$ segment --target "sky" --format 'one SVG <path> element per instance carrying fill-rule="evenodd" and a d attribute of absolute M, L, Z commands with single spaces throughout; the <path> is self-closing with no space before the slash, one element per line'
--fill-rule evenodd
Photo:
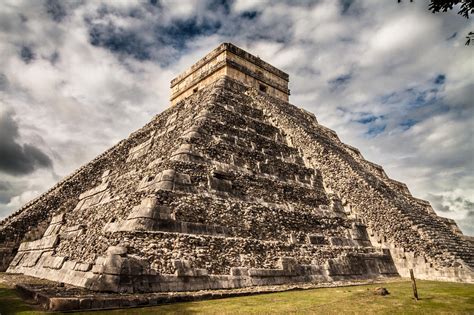
<path fill-rule="evenodd" d="M 404 2 L 371 0 L 272 1 L 240 0 L 230 1 L 198 0 L 115 1 L 3 0 L 0 9 L 0 218 L 5 217 L 73 171 L 142 126 L 169 106 L 170 80 L 223 42 L 231 42 L 290 74 L 291 103 L 315 113 L 320 123 L 337 131 L 342 141 L 359 148 L 366 159 L 381 165 L 390 177 L 406 183 L 414 196 L 429 200 L 439 215 L 455 219 L 465 234 L 474 235 L 474 46 L 465 46 L 465 35 L 474 30 L 472 21 L 457 14 L 457 10 L 435 14 L 428 11 L 428 1 Z"/>

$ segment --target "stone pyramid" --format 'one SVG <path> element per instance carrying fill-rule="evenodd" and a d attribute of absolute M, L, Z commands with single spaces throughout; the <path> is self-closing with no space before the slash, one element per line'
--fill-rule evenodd
<path fill-rule="evenodd" d="M 125 292 L 149 292 L 233 288 L 303 282 L 329 282 L 342 280 L 405 276 L 413 268 L 418 278 L 473 282 L 474 250 L 472 238 L 462 235 L 454 221 L 437 216 L 428 202 L 413 197 L 404 184 L 388 178 L 381 167 L 364 159 L 358 150 L 340 141 L 335 132 L 319 124 L 315 115 L 288 103 L 288 75 L 245 51 L 227 43 L 221 45 L 172 82 L 171 106 L 146 125 L 1 222 L 0 229 L 0 254 L 3 269 L 100 291 Z"/>

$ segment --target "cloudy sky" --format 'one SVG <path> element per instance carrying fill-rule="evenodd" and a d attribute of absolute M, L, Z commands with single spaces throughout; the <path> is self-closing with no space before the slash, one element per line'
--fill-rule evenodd
<path fill-rule="evenodd" d="M 4 217 L 51 186 L 60 179 L 143 125 L 168 106 L 170 80 L 223 41 L 229 41 L 253 53 L 290 74 L 291 102 L 315 113 L 321 123 L 336 130 L 342 140 L 361 149 L 366 158 L 383 166 L 390 177 L 407 183 L 414 196 L 429 200 L 440 215 L 456 219 L 465 234 L 474 235 L 474 73 L 473 46 L 464 46 L 465 37 L 474 24 L 453 11 L 434 15 L 427 10 L 428 1 L 405 2 L 372 0 L 278 1 L 124 1 L 3 0 L 0 9 L 0 218 Z"/>

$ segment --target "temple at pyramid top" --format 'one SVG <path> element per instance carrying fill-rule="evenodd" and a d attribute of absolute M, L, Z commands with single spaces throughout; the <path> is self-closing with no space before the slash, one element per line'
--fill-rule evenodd
<path fill-rule="evenodd" d="M 289 100 L 290 91 L 288 87 L 289 75 L 257 57 L 241 49 L 230 43 L 223 43 L 197 62 L 187 70 L 175 78 L 171 82 L 171 104 L 174 105 L 181 100 L 198 91 L 222 77 L 227 76 L 232 78 L 242 83 L 247 86 L 253 87 L 272 96 L 285 101 Z"/>

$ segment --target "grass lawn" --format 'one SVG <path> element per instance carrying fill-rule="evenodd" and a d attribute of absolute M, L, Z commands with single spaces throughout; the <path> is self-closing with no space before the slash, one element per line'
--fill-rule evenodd
<path fill-rule="evenodd" d="M 474 284 L 467 284 L 425 281 L 417 281 L 420 300 L 416 302 L 412 297 L 411 283 L 405 279 L 400 281 L 383 284 L 333 288 L 326 288 L 257 295 L 251 296 L 194 302 L 180 303 L 147 308 L 94 312 L 84 312 L 79 314 L 182 314 L 193 313 L 216 314 L 309 314 L 313 313 L 324 314 L 474 314 Z M 52 314 L 35 310 L 32 306 L 25 304 L 16 294 L 14 290 L 5 285 L 0 284 L 0 314 Z M 391 294 L 387 296 L 377 296 L 373 294 L 373 289 L 380 286 L 386 287 Z"/>

